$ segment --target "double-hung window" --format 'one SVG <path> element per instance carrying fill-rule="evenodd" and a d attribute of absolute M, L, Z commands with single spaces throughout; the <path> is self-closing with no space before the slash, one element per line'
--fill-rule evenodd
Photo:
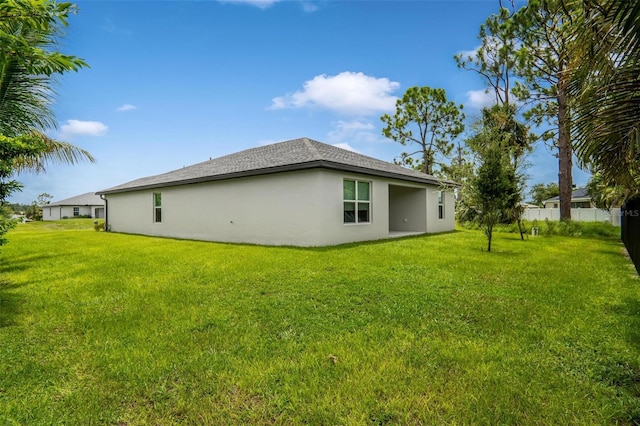
<path fill-rule="evenodd" d="M 153 193 L 154 211 L 154 222 L 157 223 L 161 223 L 162 221 L 162 200 L 161 193 Z"/>
<path fill-rule="evenodd" d="M 445 197 L 444 191 L 438 191 L 438 219 L 444 219 L 445 211 L 445 206 L 444 195 Z"/>
<path fill-rule="evenodd" d="M 80 214 L 80 208 L 78 207 L 73 207 L 73 215 L 74 217 L 78 217 Z"/>
<path fill-rule="evenodd" d="M 343 201 L 344 223 L 369 223 L 371 220 L 371 182 L 355 180 L 345 179 L 343 183 Z"/>

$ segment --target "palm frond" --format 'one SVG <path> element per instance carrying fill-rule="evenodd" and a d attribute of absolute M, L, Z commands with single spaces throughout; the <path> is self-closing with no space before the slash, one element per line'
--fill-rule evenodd
<path fill-rule="evenodd" d="M 13 136 L 27 132 L 33 129 L 43 131 L 56 125 L 51 107 L 55 93 L 51 89 L 53 81 L 52 77 L 32 75 L 27 72 L 26 68 L 13 61 L 0 57 L 0 132 L 8 136 Z"/>
<path fill-rule="evenodd" d="M 29 172 L 42 173 L 46 171 L 46 166 L 50 164 L 76 164 L 86 160 L 94 164 L 97 160 L 87 151 L 71 144 L 67 142 L 55 140 L 39 132 L 33 131 L 29 136 L 45 144 L 45 149 L 36 156 L 22 157 L 18 159 L 14 162 L 14 168 L 17 173 Z"/>
<path fill-rule="evenodd" d="M 572 28 L 572 49 L 580 54 L 581 60 L 572 71 L 571 95 L 576 99 L 573 115 L 573 135 L 575 151 L 582 166 L 599 173 L 604 181 L 612 185 L 623 186 L 628 194 L 640 193 L 640 3 L 627 0 L 564 0 L 583 5 L 583 13 Z"/>

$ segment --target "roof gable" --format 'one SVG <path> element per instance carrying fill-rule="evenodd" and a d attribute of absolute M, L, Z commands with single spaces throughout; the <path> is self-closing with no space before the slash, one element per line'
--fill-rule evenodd
<path fill-rule="evenodd" d="M 86 193 L 66 199 L 46 204 L 46 206 L 79 206 L 100 205 L 104 205 L 104 200 L 101 199 L 100 196 L 93 192 Z"/>
<path fill-rule="evenodd" d="M 315 168 L 324 168 L 406 180 L 423 183 L 438 184 L 444 183 L 455 184 L 423 173 L 307 138 L 292 140 L 249 149 L 162 174 L 139 179 L 98 192 L 98 194 L 104 194 L 180 185 L 249 176 Z"/>

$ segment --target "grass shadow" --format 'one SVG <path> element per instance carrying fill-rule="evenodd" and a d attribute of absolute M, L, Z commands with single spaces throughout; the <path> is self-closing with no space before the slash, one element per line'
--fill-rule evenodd
<path fill-rule="evenodd" d="M 22 298 L 17 294 L 13 290 L 22 286 L 23 285 L 18 285 L 8 281 L 0 281 L 0 328 L 10 326 L 14 324 L 14 320 L 19 312 L 19 308 L 22 304 Z"/>
<path fill-rule="evenodd" d="M 433 233 L 427 233 L 395 237 L 361 241 L 345 243 L 336 245 L 307 247 L 289 246 L 276 246 L 279 248 L 325 253 L 323 252 L 332 252 L 347 249 L 361 247 L 382 245 L 383 244 L 388 244 L 391 242 L 399 242 L 433 238 L 440 236 L 454 234 L 462 231 L 454 230 L 452 231 Z"/>
<path fill-rule="evenodd" d="M 12 260 L 11 264 L 6 264 L 4 263 L 0 264 L 0 273 L 7 273 L 18 272 L 26 270 L 32 265 L 50 258 L 54 258 L 58 255 L 50 254 L 38 254 L 36 255 L 24 256 L 15 261 Z"/>
<path fill-rule="evenodd" d="M 619 357 L 615 357 L 602 364 L 602 381 L 608 384 L 619 388 L 632 397 L 637 402 L 640 395 L 640 363 L 635 359 L 631 360 L 627 358 Z M 618 327 L 623 331 L 623 335 L 626 341 L 635 349 L 640 350 L 640 300 L 636 298 L 627 298 L 622 306 L 616 309 L 616 313 L 619 318 Z M 625 415 L 618 419 L 622 424 L 640 424 L 640 403 L 628 404 Z"/>

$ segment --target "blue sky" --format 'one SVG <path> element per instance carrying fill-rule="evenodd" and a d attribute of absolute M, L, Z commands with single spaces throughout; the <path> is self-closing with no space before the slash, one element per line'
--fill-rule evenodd
<path fill-rule="evenodd" d="M 61 42 L 61 51 L 84 58 L 91 67 L 60 77 L 54 109 L 59 127 L 50 134 L 90 151 L 97 158 L 97 164 L 51 165 L 45 174 L 22 174 L 17 177 L 25 188 L 11 198 L 13 202 L 29 203 L 45 191 L 57 200 L 114 186 L 137 178 L 162 173 L 255 146 L 306 136 L 391 162 L 406 148 L 381 136 L 381 114 L 394 112 L 395 102 L 410 86 L 444 87 L 450 100 L 464 104 L 468 122 L 476 118 L 485 100 L 482 80 L 474 73 L 458 69 L 453 57 L 456 52 L 474 50 L 479 44 L 477 35 L 480 24 L 498 8 L 498 0 L 399 1 L 279 0 L 203 1 L 78 1 L 79 13 L 71 18 L 67 35 Z M 529 159 L 529 185 L 557 181 L 557 159 L 541 142 Z M 574 182 L 580 186 L 586 183 L 588 175 L 575 169 Z"/>

